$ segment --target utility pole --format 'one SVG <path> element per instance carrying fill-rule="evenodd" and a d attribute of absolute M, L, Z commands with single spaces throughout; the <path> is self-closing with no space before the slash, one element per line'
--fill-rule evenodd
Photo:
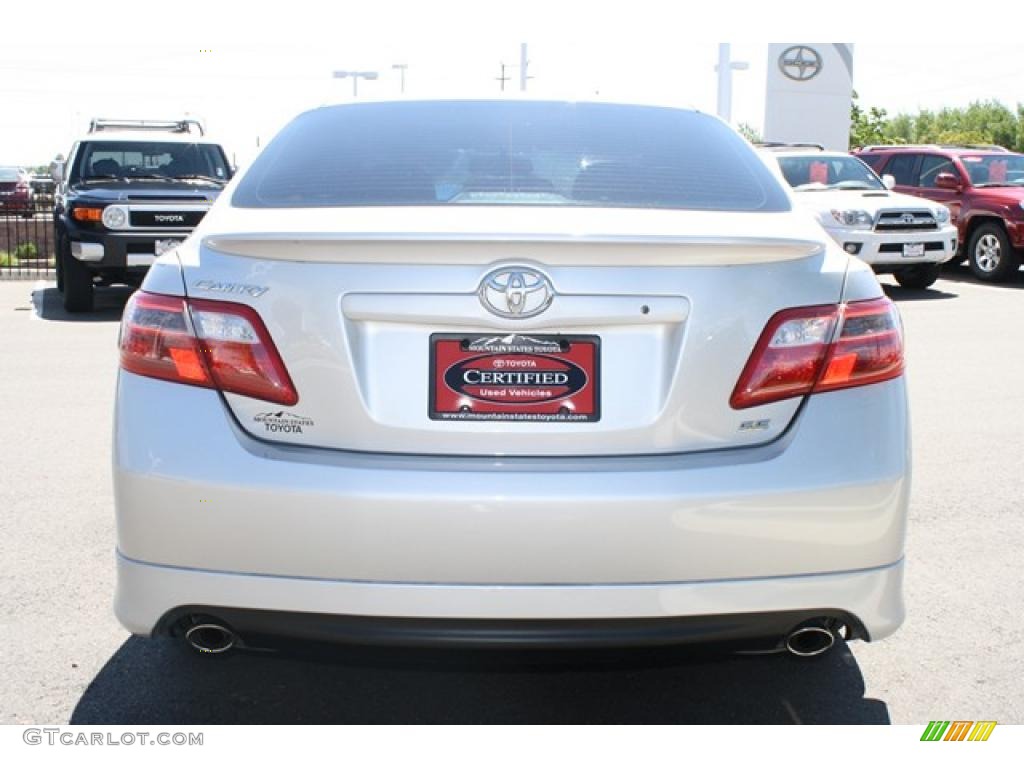
<path fill-rule="evenodd" d="M 393 64 L 391 69 L 399 70 L 400 74 L 400 78 L 401 88 L 400 92 L 404 95 L 405 89 L 405 80 L 406 70 L 408 69 L 408 65 L 403 63 L 404 64 Z"/>
<path fill-rule="evenodd" d="M 521 43 L 520 50 L 520 62 L 518 66 L 519 70 L 520 91 L 525 92 L 527 89 L 527 81 L 534 78 L 528 74 L 529 62 L 527 52 L 527 43 Z M 497 78 L 501 85 L 501 91 L 504 92 L 505 88 L 505 83 L 512 78 L 506 75 L 506 70 L 516 67 L 513 65 L 508 65 L 503 62 L 501 64 L 501 76 Z"/>
<path fill-rule="evenodd" d="M 496 78 L 500 83 L 500 89 L 503 93 L 505 89 L 505 83 L 512 78 L 505 74 L 507 66 L 503 61 L 500 65 L 501 71 L 500 77 Z"/>
<path fill-rule="evenodd" d="M 735 62 L 731 60 L 730 43 L 719 43 L 718 63 L 716 69 L 718 77 L 717 112 L 718 116 L 726 122 L 731 124 L 732 88 L 732 70 L 745 70 L 749 68 L 749 62 Z"/>

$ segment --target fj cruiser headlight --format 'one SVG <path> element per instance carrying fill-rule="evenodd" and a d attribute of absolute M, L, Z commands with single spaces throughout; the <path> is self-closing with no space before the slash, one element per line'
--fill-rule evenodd
<path fill-rule="evenodd" d="M 949 222 L 950 218 L 950 211 L 944 206 L 939 206 L 934 212 L 934 216 L 938 224 L 945 224 Z"/>
<path fill-rule="evenodd" d="M 867 211 L 859 210 L 832 210 L 831 213 L 834 220 L 839 224 L 846 227 L 855 228 L 862 228 L 866 229 L 871 227 L 873 223 L 873 217 Z"/>
<path fill-rule="evenodd" d="M 102 215 L 102 222 L 108 229 L 120 229 L 126 226 L 128 222 L 128 212 L 124 207 L 116 205 L 112 205 L 105 208 Z"/>

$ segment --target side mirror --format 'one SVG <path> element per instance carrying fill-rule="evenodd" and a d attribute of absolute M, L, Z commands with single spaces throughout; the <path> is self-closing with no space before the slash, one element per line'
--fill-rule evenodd
<path fill-rule="evenodd" d="M 943 172 L 936 175 L 934 183 L 936 188 L 958 191 L 961 189 L 961 184 L 959 179 L 955 174 L 947 172 Z"/>
<path fill-rule="evenodd" d="M 64 175 L 64 165 L 63 161 L 53 161 L 50 166 L 50 175 L 56 184 L 62 183 Z"/>
<path fill-rule="evenodd" d="M 896 186 L 896 181 L 894 176 L 890 174 L 884 174 L 882 177 L 882 181 L 886 189 L 892 190 Z"/>

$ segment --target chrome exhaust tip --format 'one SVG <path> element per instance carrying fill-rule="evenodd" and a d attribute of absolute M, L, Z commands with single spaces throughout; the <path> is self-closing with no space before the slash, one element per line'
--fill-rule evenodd
<path fill-rule="evenodd" d="M 786 637 L 785 646 L 788 651 L 797 657 L 812 657 L 825 653 L 835 644 L 835 636 L 832 631 L 821 626 L 805 626 L 797 629 Z"/>
<path fill-rule="evenodd" d="M 223 625 L 212 623 L 200 623 L 189 627 L 185 633 L 185 639 L 192 648 L 202 653 L 218 654 L 227 652 L 237 644 L 237 637 L 232 631 Z"/>

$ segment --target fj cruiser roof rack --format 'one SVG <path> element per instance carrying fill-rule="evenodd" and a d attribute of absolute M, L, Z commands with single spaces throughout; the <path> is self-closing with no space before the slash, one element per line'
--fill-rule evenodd
<path fill-rule="evenodd" d="M 780 142 L 768 141 L 766 142 L 759 142 L 754 145 L 760 148 L 772 150 L 781 150 L 793 148 L 798 149 L 815 149 L 819 151 L 825 151 L 825 147 L 821 144 L 808 142 Z"/>
<path fill-rule="evenodd" d="M 197 130 L 200 136 L 204 136 L 205 132 L 202 124 L 199 120 L 188 118 L 176 120 L 135 120 L 95 118 L 90 121 L 89 132 L 90 134 L 108 130 L 135 130 L 183 133 L 191 133 L 193 127 Z"/>

